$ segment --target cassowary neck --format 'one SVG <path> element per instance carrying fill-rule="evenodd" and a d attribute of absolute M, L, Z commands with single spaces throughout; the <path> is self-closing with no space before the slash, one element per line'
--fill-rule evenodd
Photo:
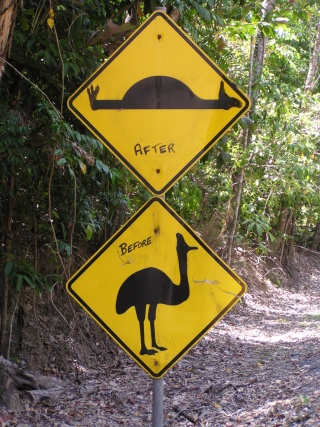
<path fill-rule="evenodd" d="M 187 271 L 187 255 L 186 253 L 180 254 L 182 253 L 178 253 L 178 259 L 180 274 L 180 282 L 179 286 L 176 287 L 176 291 L 178 295 L 179 293 L 180 302 L 182 302 L 188 299 L 190 293 L 189 289 L 189 285 Z"/>

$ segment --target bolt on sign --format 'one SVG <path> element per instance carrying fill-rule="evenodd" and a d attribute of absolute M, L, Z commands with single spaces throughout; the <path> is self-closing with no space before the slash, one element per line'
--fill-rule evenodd
<path fill-rule="evenodd" d="M 116 51 L 70 98 L 68 104 L 69 108 L 118 159 L 155 195 L 163 194 L 223 136 L 249 109 L 250 102 L 248 98 L 198 46 L 164 12 L 156 11 Z"/>
<path fill-rule="evenodd" d="M 115 341 L 153 378 L 160 378 L 192 347 L 196 344 L 211 327 L 237 303 L 246 290 L 246 285 L 204 242 L 170 207 L 163 199 L 154 196 L 67 282 L 67 290 L 72 296 Z"/>

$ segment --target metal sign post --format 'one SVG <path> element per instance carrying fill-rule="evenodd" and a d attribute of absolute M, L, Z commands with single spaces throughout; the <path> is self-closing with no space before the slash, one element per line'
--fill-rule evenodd
<path fill-rule="evenodd" d="M 152 411 L 152 427 L 163 427 L 163 377 L 159 379 L 153 379 L 153 390 Z"/>
<path fill-rule="evenodd" d="M 163 377 L 159 379 L 153 379 L 153 384 L 152 405 L 152 427 L 163 427 Z M 160 197 L 165 201 L 165 193 L 164 195 Z M 162 8 L 155 8 L 158 9 L 164 9 Z"/>

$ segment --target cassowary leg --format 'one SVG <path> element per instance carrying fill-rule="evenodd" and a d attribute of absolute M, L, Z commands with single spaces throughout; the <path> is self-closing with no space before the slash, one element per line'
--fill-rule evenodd
<path fill-rule="evenodd" d="M 160 351 L 164 351 L 168 349 L 157 345 L 155 335 L 155 322 L 157 305 L 150 305 L 148 317 L 150 323 L 151 333 L 152 347 L 157 349 Z"/>
<path fill-rule="evenodd" d="M 147 349 L 145 343 L 144 324 L 146 310 L 146 306 L 139 307 L 135 306 L 137 316 L 139 323 L 140 330 L 141 346 L 140 355 L 153 355 L 158 352 L 157 351 L 153 349 Z"/>

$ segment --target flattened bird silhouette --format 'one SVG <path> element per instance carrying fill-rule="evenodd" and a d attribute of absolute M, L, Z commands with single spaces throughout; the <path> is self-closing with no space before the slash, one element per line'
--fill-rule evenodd
<path fill-rule="evenodd" d="M 167 348 L 157 345 L 156 338 L 155 327 L 156 313 L 158 304 L 162 304 L 174 306 L 182 303 L 189 298 L 190 292 L 187 271 L 187 255 L 189 251 L 199 249 L 195 247 L 188 246 L 181 234 L 177 232 L 177 245 L 176 249 L 177 251 L 180 275 L 180 283 L 176 285 L 172 281 L 162 270 L 153 267 L 149 267 L 136 272 L 131 275 L 124 281 L 119 290 L 116 302 L 116 310 L 117 314 L 124 314 L 131 306 L 135 308 L 140 330 L 141 350 L 140 355 L 153 355 L 159 351 L 167 350 Z M 144 323 L 147 305 L 149 305 L 148 319 L 150 323 L 151 333 L 151 343 L 152 349 L 147 348 L 145 342 Z"/>
<path fill-rule="evenodd" d="M 238 98 L 231 97 L 226 94 L 223 80 L 220 84 L 218 99 L 214 100 L 209 100 L 203 99 L 194 94 L 190 88 L 182 82 L 174 78 L 166 76 L 152 76 L 141 80 L 134 84 L 125 94 L 122 100 L 96 100 L 99 90 L 99 85 L 94 88 L 92 84 L 87 90 L 92 110 L 109 109 L 169 109 L 221 109 L 228 110 L 234 107 L 241 108 L 242 104 Z"/>

